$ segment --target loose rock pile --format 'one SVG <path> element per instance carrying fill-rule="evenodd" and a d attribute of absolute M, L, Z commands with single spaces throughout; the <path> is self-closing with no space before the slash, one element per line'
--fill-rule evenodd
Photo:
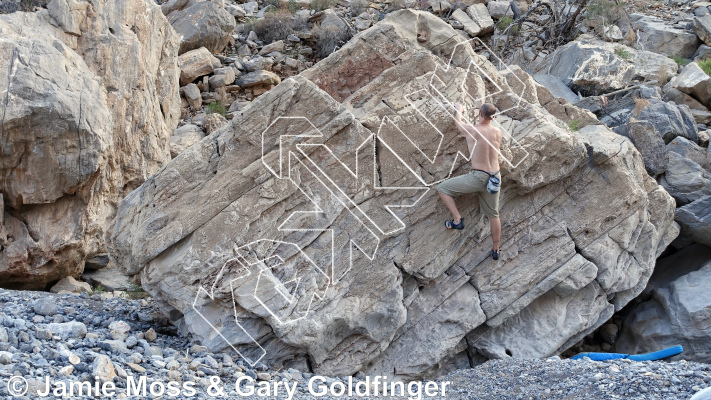
<path fill-rule="evenodd" d="M 240 398 L 232 385 L 239 376 L 249 376 L 256 382 L 298 383 L 294 399 L 337 399 L 333 396 L 315 397 L 309 394 L 308 384 L 311 374 L 293 369 L 271 370 L 259 363 L 253 368 L 246 364 L 233 353 L 213 353 L 176 336 L 175 330 L 162 319 L 153 300 L 105 299 L 88 295 L 52 295 L 47 293 L 0 290 L 0 398 L 9 400 L 32 399 L 37 396 L 13 397 L 7 393 L 6 381 L 16 374 L 28 379 L 31 390 L 44 390 L 44 380 L 48 375 L 52 382 L 104 382 L 114 382 L 120 393 L 125 393 L 127 378 L 145 376 L 148 384 L 167 381 L 194 382 L 198 399 L 216 398 L 205 391 L 210 385 L 208 377 L 218 376 L 228 387 L 221 398 Z M 645 399 L 687 399 L 694 393 L 708 387 L 711 382 L 711 366 L 689 362 L 637 362 L 618 361 L 602 362 L 561 360 L 555 357 L 543 360 L 494 360 L 473 369 L 457 371 L 438 378 L 437 382 L 448 382 L 446 397 L 424 397 L 436 399 L 493 398 L 512 399 L 612 398 Z M 324 382 L 327 386 L 337 381 L 353 385 L 366 379 L 362 374 L 354 378 L 325 376 Z M 278 396 L 246 398 L 286 399 L 282 391 Z M 408 397 L 395 396 L 390 398 L 400 400 Z M 370 399 L 379 397 L 365 396 L 359 398 Z M 127 398 L 119 394 L 115 398 Z"/>

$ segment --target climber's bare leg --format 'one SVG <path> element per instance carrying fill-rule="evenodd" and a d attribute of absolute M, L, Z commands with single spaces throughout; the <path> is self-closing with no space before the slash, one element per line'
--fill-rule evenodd
<path fill-rule="evenodd" d="M 453 197 L 448 195 L 441 192 L 438 192 L 441 199 L 452 215 L 455 224 L 461 223 L 461 215 L 458 210 L 455 201 Z"/>
<path fill-rule="evenodd" d="M 499 217 L 489 217 L 493 244 L 492 250 L 496 252 L 500 251 L 499 250 L 501 233 L 501 223 Z"/>

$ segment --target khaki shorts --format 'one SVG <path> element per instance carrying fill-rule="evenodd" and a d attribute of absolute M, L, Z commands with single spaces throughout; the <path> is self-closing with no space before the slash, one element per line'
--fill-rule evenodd
<path fill-rule="evenodd" d="M 436 187 L 437 191 L 454 197 L 471 193 L 477 193 L 481 210 L 485 215 L 496 218 L 499 217 L 498 206 L 499 193 L 492 194 L 487 191 L 487 186 L 489 175 L 483 171 L 477 170 L 473 170 L 468 173 L 463 175 L 448 179 L 442 182 Z M 500 179 L 500 173 L 497 171 L 494 175 Z"/>

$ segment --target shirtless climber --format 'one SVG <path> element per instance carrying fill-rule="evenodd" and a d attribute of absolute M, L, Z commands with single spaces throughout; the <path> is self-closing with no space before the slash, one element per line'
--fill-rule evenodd
<path fill-rule="evenodd" d="M 449 229 L 464 229 L 463 219 L 457 208 L 453 197 L 471 193 L 477 193 L 481 210 L 489 217 L 493 244 L 491 255 L 494 260 L 498 260 L 500 255 L 500 246 L 501 225 L 498 210 L 500 179 L 498 153 L 502 139 L 502 132 L 490 124 L 496 112 L 495 105 L 486 102 L 480 109 L 478 123 L 474 125 L 462 123 L 462 113 L 463 107 L 460 103 L 455 105 L 456 111 L 455 123 L 460 133 L 465 136 L 471 158 L 472 171 L 467 174 L 445 180 L 436 187 L 441 199 L 452 214 L 453 219 L 445 222 L 445 226 Z"/>

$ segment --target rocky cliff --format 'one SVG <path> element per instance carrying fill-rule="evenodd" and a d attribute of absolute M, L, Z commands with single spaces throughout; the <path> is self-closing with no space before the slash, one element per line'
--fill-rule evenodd
<path fill-rule="evenodd" d="M 103 238 L 106 227 L 114 215 L 117 203 L 124 195 L 140 185 L 169 159 L 169 137 L 177 124 L 179 109 L 177 53 L 179 39 L 157 5 L 148 0 L 121 0 L 99 1 L 52 0 L 45 9 L 34 13 L 19 12 L 0 16 L 0 68 L 5 78 L 0 80 L 0 203 L 2 210 L 0 237 L 0 277 L 3 287 L 41 289 L 65 276 L 80 276 L 86 258 L 106 251 Z"/>
<path fill-rule="evenodd" d="M 557 99 L 520 69 L 490 62 L 477 42 L 468 42 L 445 22 L 427 13 L 405 10 L 393 13 L 306 72 L 286 80 L 258 98 L 223 127 L 178 155 L 120 203 L 118 214 L 106 236 L 111 258 L 156 298 L 165 313 L 175 324 L 214 350 L 232 346 L 249 359 L 341 376 L 359 371 L 408 379 L 429 376 L 491 358 L 548 356 L 564 350 L 597 327 L 644 289 L 657 256 L 678 233 L 672 197 L 645 172 L 645 162 L 629 140 L 596 123 L 594 116 Z M 444 178 L 468 171 L 464 139 L 457 136 L 448 101 L 464 103 L 471 118 L 482 101 L 492 101 L 502 112 L 496 122 L 506 132 L 502 154 L 502 259 L 497 262 L 487 257 L 490 244 L 488 223 L 473 196 L 458 200 L 467 227 L 459 233 L 445 230 L 442 222 L 449 216 L 431 186 Z M 570 130 L 567 123 L 573 116 L 584 123 L 582 129 Z"/>

